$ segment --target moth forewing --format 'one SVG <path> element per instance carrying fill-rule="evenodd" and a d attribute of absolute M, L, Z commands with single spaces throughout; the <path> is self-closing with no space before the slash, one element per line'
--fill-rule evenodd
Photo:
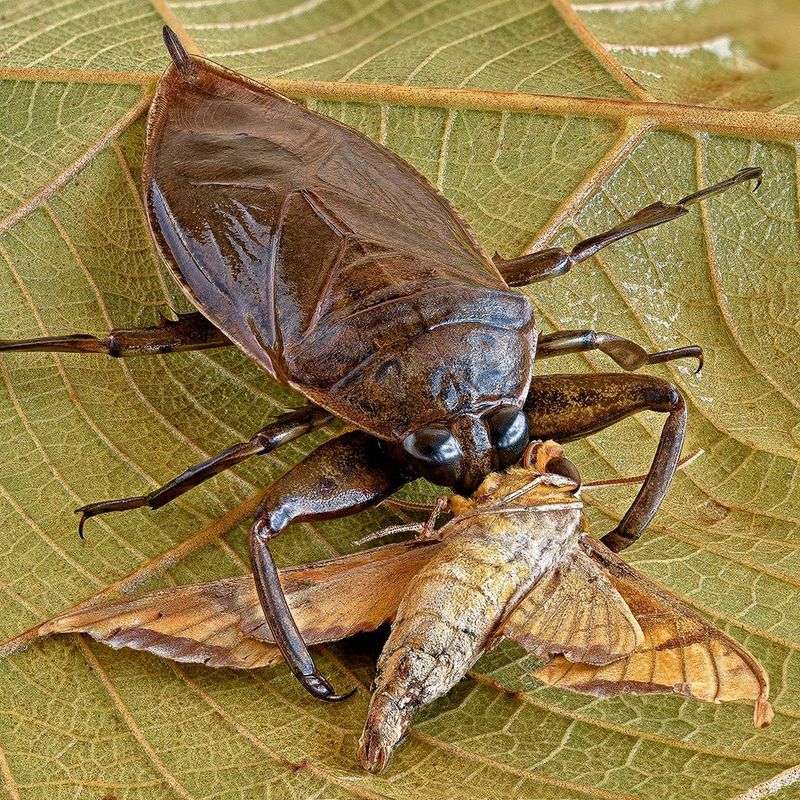
<path fill-rule="evenodd" d="M 255 668 L 283 661 L 260 605 L 251 575 L 196 585 L 176 587 L 129 600 L 80 607 L 49 620 L 37 629 L 40 636 L 61 633 L 85 633 L 112 647 L 142 650 L 173 660 L 202 663 L 211 667 Z M 281 570 L 280 577 L 294 615 L 307 641 L 314 643 L 335 641 L 362 631 L 373 630 L 392 618 L 410 579 L 438 549 L 438 542 L 404 542 L 309 565 Z"/>

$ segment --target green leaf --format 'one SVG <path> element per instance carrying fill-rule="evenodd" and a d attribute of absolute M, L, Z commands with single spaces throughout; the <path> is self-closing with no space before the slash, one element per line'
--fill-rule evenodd
<path fill-rule="evenodd" d="M 598 232 L 655 199 L 674 199 L 751 163 L 765 168 L 760 191 L 732 190 L 672 224 L 621 242 L 562 278 L 531 290 L 544 329 L 594 327 L 660 349 L 698 342 L 707 352 L 702 376 L 680 363 L 651 370 L 676 382 L 689 399 L 688 453 L 704 452 L 678 474 L 664 509 L 628 558 L 749 647 L 769 671 L 776 717 L 770 729 L 754 732 L 747 706 L 702 704 L 672 696 L 597 700 L 533 685 L 521 653 L 505 648 L 484 658 L 466 680 L 422 717 L 385 777 L 367 776 L 356 767 L 355 750 L 366 707 L 370 660 L 361 641 L 322 651 L 319 658 L 337 686 L 359 685 L 357 699 L 334 707 L 312 702 L 282 666 L 247 674 L 188 667 L 71 638 L 43 641 L 0 662 L 0 772 L 9 798 L 409 797 L 452 798 L 734 798 L 756 786 L 796 798 L 800 751 L 800 369 L 798 170 L 797 4 L 792 0 L 580 0 L 249 0 L 152 0 L 2 3 L 0 29 L 3 152 L 0 165 L 0 330 L 5 339 L 153 324 L 160 309 L 187 307 L 149 242 L 138 186 L 145 111 L 165 59 L 159 28 L 168 21 L 190 48 L 270 83 L 380 140 L 422 170 L 460 209 L 487 249 L 509 255 Z M 30 627 L 91 597 L 241 573 L 247 568 L 244 534 L 260 490 L 334 429 L 221 476 L 155 513 L 129 512 L 93 521 L 85 545 L 75 535 L 74 507 L 101 498 L 140 493 L 259 428 L 271 415 L 301 402 L 236 352 L 210 352 L 128 360 L 44 354 L 0 358 L 0 485 L 2 606 L 0 636 L 12 643 Z M 589 480 L 642 473 L 651 459 L 663 419 L 643 414 L 568 448 Z M 338 522 L 297 526 L 275 542 L 282 563 L 299 563 L 352 549 L 354 539 L 394 518 L 387 509 Z M 636 487 L 624 486 L 591 494 L 591 525 L 602 534 L 624 513 Z M 609 370 L 609 360 L 591 355 L 541 363 L 540 370 Z"/>

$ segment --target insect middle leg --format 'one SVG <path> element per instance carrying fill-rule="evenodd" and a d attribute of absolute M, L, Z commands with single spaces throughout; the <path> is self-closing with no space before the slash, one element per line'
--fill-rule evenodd
<path fill-rule="evenodd" d="M 163 318 L 159 325 L 145 328 L 112 330 L 106 337 L 101 338 L 88 334 L 80 334 L 15 341 L 0 340 L 0 352 L 37 352 L 96 353 L 119 357 L 144 354 L 157 354 L 215 348 L 232 345 L 231 341 L 199 312 L 178 315 L 177 321 Z"/>
<path fill-rule="evenodd" d="M 507 260 L 495 255 L 494 262 L 509 286 L 521 286 L 565 274 L 576 264 L 590 257 L 606 246 L 630 235 L 675 219 L 689 212 L 689 206 L 709 196 L 720 193 L 733 186 L 752 180 L 761 181 L 762 169 L 754 167 L 747 167 L 725 180 L 682 198 L 674 204 L 654 203 L 642 209 L 628 219 L 600 234 L 581 241 L 569 252 L 559 248 L 552 248 Z"/>
<path fill-rule="evenodd" d="M 594 374 L 578 375 L 554 374 L 534 378 L 525 406 L 531 439 L 553 439 L 560 442 L 566 442 L 592 434 L 632 414 L 645 410 L 657 411 L 668 415 L 649 471 L 634 501 L 614 530 L 605 535 L 601 541 L 616 553 L 634 543 L 648 525 L 660 506 L 673 478 L 679 459 L 685 432 L 687 413 L 683 398 L 675 386 L 657 377 L 620 374 Z"/>
<path fill-rule="evenodd" d="M 79 533 L 82 539 L 85 522 L 91 517 L 106 513 L 128 510 L 147 506 L 152 509 L 157 509 L 213 476 L 253 456 L 264 455 L 293 440 L 325 424 L 333 418 L 329 412 L 317 406 L 311 405 L 283 414 L 259 431 L 246 442 L 237 443 L 211 458 L 191 467 L 165 484 L 145 495 L 94 502 L 75 510 L 80 514 Z"/>
<path fill-rule="evenodd" d="M 616 335 L 587 329 L 588 330 L 570 330 L 549 334 L 539 337 L 536 350 L 537 359 L 572 353 L 600 350 L 625 370 L 634 371 L 645 365 L 656 364 L 683 358 L 696 358 L 698 362 L 696 373 L 702 369 L 703 361 L 703 352 L 699 345 L 693 345 L 650 353 L 634 342 Z"/>
<path fill-rule="evenodd" d="M 325 443 L 270 487 L 257 512 L 250 536 L 251 561 L 257 590 L 266 619 L 276 642 L 290 668 L 306 689 L 316 698 L 336 702 L 347 696 L 337 694 L 329 683 L 318 671 L 289 609 L 268 542 L 293 522 L 314 521 L 345 516 L 378 504 L 406 482 L 400 471 L 383 452 L 377 440 L 361 432 L 351 432 Z"/>

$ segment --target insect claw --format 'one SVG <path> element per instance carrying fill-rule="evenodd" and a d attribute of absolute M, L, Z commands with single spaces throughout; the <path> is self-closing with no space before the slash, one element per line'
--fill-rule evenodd
<path fill-rule="evenodd" d="M 748 180 L 754 180 L 757 182 L 753 188 L 753 191 L 757 191 L 759 188 L 763 180 L 763 169 L 759 167 L 745 167 L 734 177 L 742 182 Z"/>
<path fill-rule="evenodd" d="M 75 514 L 82 514 L 78 526 L 78 532 L 79 538 L 83 541 L 85 541 L 85 532 L 84 530 L 86 521 L 102 512 L 99 510 L 95 510 L 92 506 L 98 504 L 91 504 L 75 509 Z"/>
<path fill-rule="evenodd" d="M 75 510 L 75 513 L 81 513 L 81 518 L 78 525 L 78 532 L 79 538 L 83 541 L 85 541 L 84 525 L 86 521 L 91 515 L 87 515 L 84 511 L 83 507 Z"/>
<path fill-rule="evenodd" d="M 76 509 L 74 513 L 82 515 L 79 522 L 78 531 L 79 537 L 84 540 L 84 528 L 86 521 L 92 517 L 102 514 L 116 511 L 120 511 L 138 508 L 148 504 L 147 496 L 135 496 L 121 499 L 102 501 L 86 505 Z"/>
<path fill-rule="evenodd" d="M 698 364 L 694 374 L 697 375 L 702 371 L 704 363 L 704 355 L 701 349 L 697 357 Z"/>
<path fill-rule="evenodd" d="M 756 181 L 754 192 L 760 186 L 763 176 L 763 168 L 750 166 L 742 169 L 734 175 L 726 179 L 700 190 L 685 197 L 678 201 L 677 206 L 687 206 L 724 191 L 729 188 L 746 182 L 752 180 Z"/>
<path fill-rule="evenodd" d="M 341 702 L 348 699 L 356 692 L 355 688 L 343 694 L 337 694 L 329 682 L 320 673 L 315 673 L 299 675 L 300 680 L 306 690 L 316 698 L 331 703 Z"/>

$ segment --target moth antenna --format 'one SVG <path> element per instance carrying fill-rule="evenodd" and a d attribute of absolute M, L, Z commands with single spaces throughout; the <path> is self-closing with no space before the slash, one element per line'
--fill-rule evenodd
<path fill-rule="evenodd" d="M 195 78 L 194 69 L 189 55 L 175 32 L 169 26 L 165 25 L 162 30 L 164 42 L 167 50 L 174 64 L 184 79 L 192 81 Z"/>
<path fill-rule="evenodd" d="M 400 524 L 386 527 L 365 536 L 353 542 L 359 546 L 368 542 L 387 537 L 398 533 L 411 532 L 418 534 L 424 531 L 425 527 L 425 523 L 411 523 L 407 524 Z"/>
<path fill-rule="evenodd" d="M 641 483 L 647 478 L 646 474 L 631 476 L 627 476 L 619 478 L 593 481 L 588 483 L 583 484 L 583 490 L 589 489 L 606 488 L 622 485 Z M 704 449 L 700 449 L 679 461 L 675 470 L 680 470 L 689 465 L 705 453 Z"/>

